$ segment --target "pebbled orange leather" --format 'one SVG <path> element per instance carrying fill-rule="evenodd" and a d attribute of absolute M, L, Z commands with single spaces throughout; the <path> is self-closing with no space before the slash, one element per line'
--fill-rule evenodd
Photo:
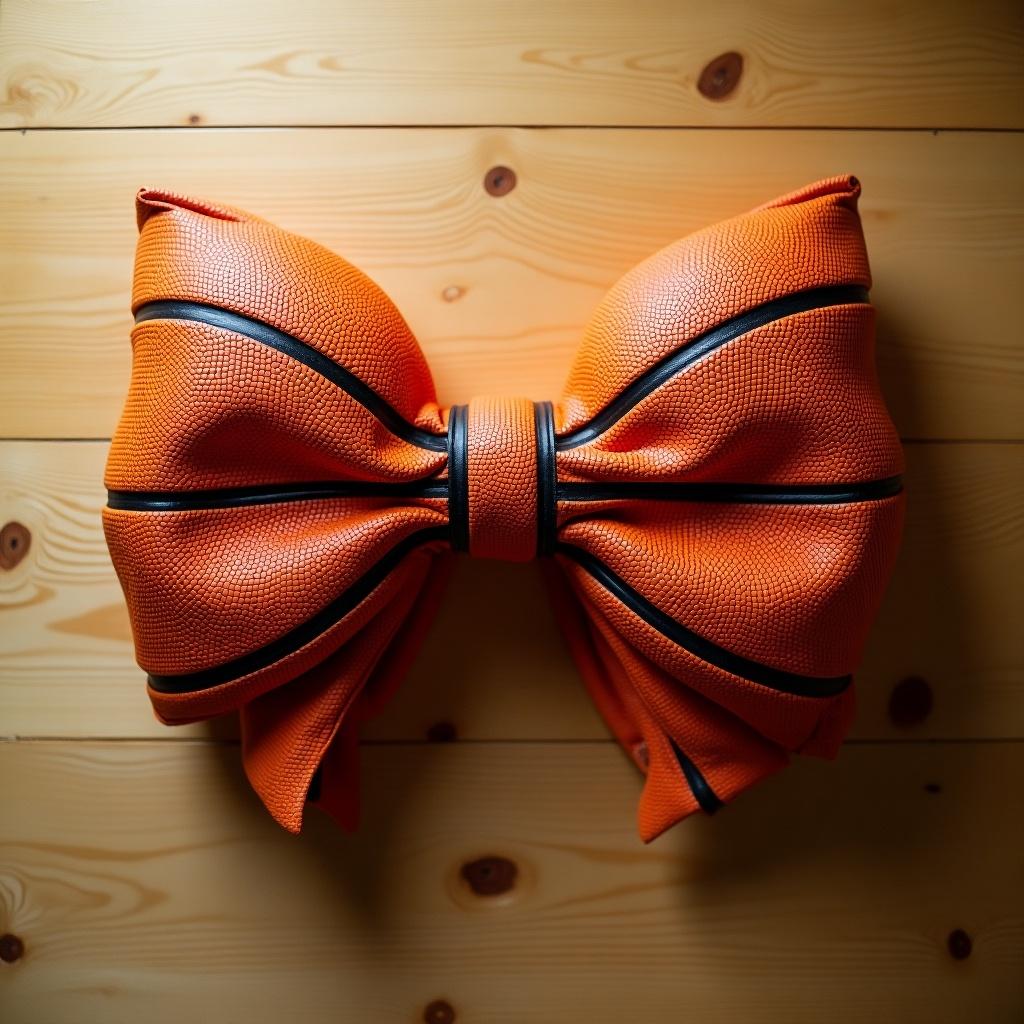
<path fill-rule="evenodd" d="M 533 402 L 524 399 L 483 396 L 473 398 L 468 405 L 467 455 L 469 552 L 472 556 L 527 562 L 535 557 L 537 541 L 537 443 Z"/>
<path fill-rule="evenodd" d="M 129 607 L 137 654 L 157 716 L 170 725 L 241 711 L 244 767 L 256 791 L 281 825 L 298 832 L 308 802 L 353 828 L 358 816 L 356 741 L 359 725 L 389 702 L 428 628 L 456 552 L 520 562 L 540 557 L 554 609 L 586 686 L 613 733 L 645 776 L 638 829 L 646 842 L 695 810 L 713 811 L 799 752 L 833 758 L 855 710 L 851 680 L 896 556 L 903 520 L 902 452 L 875 380 L 869 267 L 857 210 L 860 184 L 849 175 L 824 179 L 671 244 L 622 277 L 595 311 L 557 404 L 479 395 L 449 410 L 438 405 L 429 369 L 402 314 L 367 276 L 332 252 L 239 209 L 147 188 L 136 195 L 139 236 L 133 292 L 133 376 L 106 470 L 105 534 Z"/>

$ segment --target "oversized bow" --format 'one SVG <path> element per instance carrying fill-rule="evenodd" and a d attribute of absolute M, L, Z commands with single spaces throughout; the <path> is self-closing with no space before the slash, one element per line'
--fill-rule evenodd
<path fill-rule="evenodd" d="M 356 727 L 389 700 L 429 625 L 454 552 L 519 562 L 541 556 L 558 618 L 587 688 L 616 737 L 646 777 L 638 815 L 645 842 L 697 809 L 710 812 L 786 762 L 790 751 L 833 757 L 853 715 L 852 675 L 892 566 L 902 525 L 901 448 L 876 383 L 869 267 L 856 206 L 861 186 L 851 175 L 825 179 L 667 246 L 623 277 L 601 303 L 587 329 L 559 403 L 487 396 L 442 409 L 418 344 L 398 310 L 370 279 L 331 251 L 240 210 L 151 189 L 138 192 L 132 382 L 106 468 L 105 533 L 130 612 L 138 658 L 156 714 L 165 723 L 192 722 L 240 709 L 244 763 L 249 779 L 275 819 L 298 832 L 306 802 L 317 802 L 347 826 L 356 820 Z"/>

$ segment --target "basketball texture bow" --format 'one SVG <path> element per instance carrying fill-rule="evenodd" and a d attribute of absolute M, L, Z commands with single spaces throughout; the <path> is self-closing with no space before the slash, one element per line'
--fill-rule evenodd
<path fill-rule="evenodd" d="M 669 245 L 632 270 L 609 291 L 588 326 L 559 403 L 484 396 L 444 409 L 414 335 L 387 296 L 364 274 L 325 248 L 240 210 L 145 188 L 137 196 L 138 243 L 133 294 L 133 376 L 106 470 L 105 534 L 130 610 L 137 654 L 157 716 L 166 723 L 192 722 L 240 709 L 244 763 L 249 779 L 277 822 L 298 832 L 306 802 L 318 803 L 349 827 L 357 817 L 356 738 L 358 725 L 390 700 L 436 608 L 454 552 L 515 562 L 541 557 L 556 613 L 587 687 L 610 728 L 646 777 L 639 809 L 639 833 L 647 842 L 696 809 L 710 812 L 786 762 L 791 751 L 833 757 L 852 718 L 851 677 L 893 564 L 903 520 L 902 452 L 876 383 L 869 269 L 857 209 L 859 182 L 845 175 L 821 181 Z"/>

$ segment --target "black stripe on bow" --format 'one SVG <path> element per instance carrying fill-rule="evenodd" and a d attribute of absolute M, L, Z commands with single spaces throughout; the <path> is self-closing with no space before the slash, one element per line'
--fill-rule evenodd
<path fill-rule="evenodd" d="M 596 439 L 653 392 L 681 372 L 740 336 L 775 321 L 800 313 L 837 305 L 854 304 L 863 305 L 869 302 L 868 290 L 855 284 L 822 287 L 788 294 L 749 310 L 717 325 L 666 356 L 630 384 L 588 422 L 556 439 L 556 446 L 559 451 L 573 449 Z"/>
<path fill-rule="evenodd" d="M 805 697 L 831 697 L 842 693 L 852 683 L 852 676 L 828 677 L 814 677 L 782 670 L 747 658 L 722 647 L 678 622 L 651 602 L 603 562 L 586 550 L 571 544 L 559 543 L 555 550 L 577 564 L 627 608 L 673 643 L 705 662 L 739 677 L 777 691 Z"/>
<path fill-rule="evenodd" d="M 586 502 L 632 500 L 673 501 L 739 504 L 822 505 L 853 503 L 880 500 L 899 494 L 903 488 L 902 476 L 895 476 L 871 481 L 830 484 L 795 484 L 699 483 L 652 481 L 555 483 L 555 502 Z M 111 490 L 107 491 L 107 506 L 115 510 L 165 512 L 240 507 L 296 501 L 325 500 L 335 498 L 398 498 L 449 499 L 449 480 L 432 476 L 426 479 L 396 482 L 350 481 L 346 480 L 273 483 L 240 487 L 167 491 L 143 491 Z M 538 503 L 542 500 L 539 486 Z"/>
<path fill-rule="evenodd" d="M 445 525 L 418 530 L 401 540 L 337 597 L 312 616 L 276 639 L 235 659 L 205 669 L 183 674 L 149 674 L 149 684 L 153 690 L 163 693 L 182 693 L 193 692 L 236 680 L 270 666 L 317 639 L 351 612 L 378 587 L 412 550 L 433 541 L 448 540 L 448 529 Z"/>
<path fill-rule="evenodd" d="M 421 429 L 408 421 L 380 395 L 360 378 L 318 350 L 290 334 L 262 321 L 217 306 L 189 301 L 162 300 L 145 304 L 136 311 L 135 320 L 136 324 L 156 319 L 194 321 L 238 334 L 281 352 L 302 363 L 339 387 L 380 421 L 390 432 L 414 446 L 433 451 L 446 451 L 446 438 Z"/>

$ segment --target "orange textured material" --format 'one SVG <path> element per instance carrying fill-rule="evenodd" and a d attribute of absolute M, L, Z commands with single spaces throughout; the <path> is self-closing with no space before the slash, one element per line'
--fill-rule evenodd
<path fill-rule="evenodd" d="M 468 407 L 468 502 L 469 552 L 472 556 L 527 562 L 536 555 L 537 533 L 537 446 L 533 403 L 527 400 L 495 397 L 473 398 Z"/>
<path fill-rule="evenodd" d="M 107 464 L 104 529 L 130 612 L 137 653 L 157 716 L 170 725 L 241 710 L 244 764 L 251 783 L 279 823 L 297 832 L 310 802 L 352 828 L 358 819 L 357 738 L 359 725 L 389 702 L 439 605 L 454 550 L 476 557 L 541 562 L 554 610 L 588 690 L 611 730 L 645 777 L 638 828 L 646 842 L 697 809 L 710 813 L 798 753 L 834 757 L 854 714 L 852 678 L 896 556 L 903 519 L 902 452 L 875 379 L 869 268 L 857 210 L 860 185 L 851 175 L 822 180 L 673 243 L 627 274 L 608 292 L 588 326 L 559 403 L 479 396 L 446 410 L 438 405 L 428 365 L 401 314 L 371 279 L 330 251 L 241 210 L 147 188 L 138 192 L 132 383 Z"/>

